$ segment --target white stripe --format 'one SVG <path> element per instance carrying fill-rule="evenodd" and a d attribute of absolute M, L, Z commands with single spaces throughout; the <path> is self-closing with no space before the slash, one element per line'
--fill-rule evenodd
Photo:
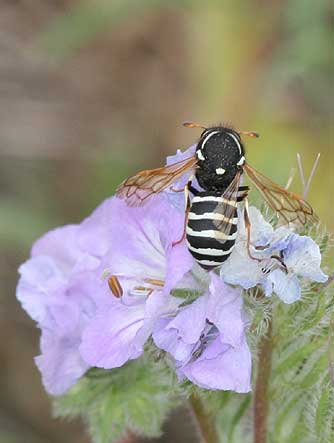
<path fill-rule="evenodd" d="M 191 236 L 197 237 L 208 238 L 212 238 L 220 240 L 235 240 L 237 236 L 237 230 L 234 234 L 228 235 L 222 232 L 214 230 L 208 230 L 196 231 L 192 230 L 188 225 L 186 228 L 186 233 Z"/>
<path fill-rule="evenodd" d="M 237 225 L 238 221 L 237 217 L 229 219 L 224 215 L 220 213 L 210 212 L 201 214 L 197 214 L 193 212 L 189 212 L 188 217 L 189 220 L 203 220 L 201 219 L 217 220 L 224 221 L 234 225 Z"/>
<path fill-rule="evenodd" d="M 231 201 L 223 197 L 209 196 L 197 196 L 192 199 L 192 203 L 198 203 L 202 202 L 211 201 L 219 203 L 225 203 L 235 207 L 237 206 L 237 202 L 235 201 Z"/>
<path fill-rule="evenodd" d="M 196 253 L 205 255 L 218 256 L 222 256 L 229 255 L 232 251 L 234 247 L 234 245 L 228 250 L 224 251 L 224 250 L 208 248 L 196 248 L 190 245 L 188 241 L 188 249 Z"/>
<path fill-rule="evenodd" d="M 238 147 L 240 155 L 241 153 L 242 155 L 242 152 L 240 144 L 236 137 L 231 133 L 228 133 L 235 141 Z"/>
<path fill-rule="evenodd" d="M 208 135 L 206 137 L 203 141 L 201 145 L 201 149 L 203 149 L 204 146 L 207 141 L 214 135 L 220 132 L 221 131 L 215 131 L 213 132 L 212 132 Z"/>
<path fill-rule="evenodd" d="M 195 260 L 199 263 L 203 265 L 210 266 L 220 266 L 224 263 L 222 262 L 218 262 L 207 260 Z"/>

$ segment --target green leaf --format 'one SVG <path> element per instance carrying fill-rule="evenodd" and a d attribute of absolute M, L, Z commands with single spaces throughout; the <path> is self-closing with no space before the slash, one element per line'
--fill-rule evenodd
<path fill-rule="evenodd" d="M 315 363 L 307 373 L 305 377 L 299 382 L 299 388 L 302 389 L 307 389 L 311 387 L 317 383 L 323 376 L 325 372 L 328 368 L 328 357 L 326 352 L 324 352 L 316 361 Z"/>
<path fill-rule="evenodd" d="M 315 423 L 315 428 L 316 434 L 319 438 L 320 437 L 325 427 L 325 423 L 323 422 L 326 422 L 328 417 L 328 408 L 331 407 L 329 399 L 330 399 L 330 392 L 327 388 L 323 389 L 317 406 L 316 412 Z"/>
<path fill-rule="evenodd" d="M 313 351 L 319 347 L 319 344 L 316 342 L 310 342 L 303 345 L 298 349 L 290 353 L 287 358 L 286 358 L 275 368 L 274 373 L 275 376 L 278 376 L 287 371 L 294 368 L 298 367 L 298 365 L 302 363 L 304 359 L 308 357 Z"/>
<path fill-rule="evenodd" d="M 294 392 L 294 394 L 290 400 L 291 401 L 285 402 L 281 405 L 282 411 L 280 412 L 276 410 L 275 413 L 275 418 L 274 433 L 278 440 L 276 441 L 280 441 L 283 429 L 284 429 L 286 423 L 286 419 L 289 414 L 293 411 L 297 409 L 298 411 L 297 404 L 303 402 L 304 400 L 303 396 L 298 393 L 297 392 L 297 396 Z"/>
<path fill-rule="evenodd" d="M 326 313 L 326 300 L 323 294 L 319 294 L 317 299 L 317 303 L 315 309 L 311 309 L 311 310 L 307 315 L 304 320 L 303 324 L 301 324 L 300 328 L 300 332 L 303 332 L 313 328 L 314 327 L 319 323 Z"/>
<path fill-rule="evenodd" d="M 251 395 L 246 395 L 244 399 L 241 403 L 239 407 L 233 417 L 231 421 L 230 428 L 228 434 L 228 441 L 229 443 L 233 443 L 233 436 L 238 424 L 247 411 L 252 399 Z"/>
<path fill-rule="evenodd" d="M 54 409 L 56 416 L 69 417 L 81 416 L 88 424 L 93 443 L 112 443 L 125 436 L 130 431 L 148 437 L 156 437 L 160 435 L 162 425 L 169 411 L 178 404 L 178 386 L 173 373 L 160 363 L 155 364 L 146 357 L 129 363 L 123 367 L 109 371 L 97 369 L 93 369 L 84 377 L 64 396 L 55 400 Z"/>

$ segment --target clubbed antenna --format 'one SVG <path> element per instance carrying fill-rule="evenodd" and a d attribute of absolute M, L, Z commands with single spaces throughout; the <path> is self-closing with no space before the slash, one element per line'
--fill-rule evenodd
<path fill-rule="evenodd" d="M 319 152 L 318 154 L 312 168 L 311 172 L 307 181 L 306 181 L 303 164 L 302 163 L 301 155 L 298 152 L 297 156 L 297 160 L 300 174 L 303 188 L 303 198 L 307 198 L 313 178 L 315 174 L 316 170 L 318 166 L 321 154 Z"/>
<path fill-rule="evenodd" d="M 240 135 L 246 135 L 250 137 L 257 138 L 259 138 L 260 135 L 256 132 L 252 131 L 238 131 Z"/>
<path fill-rule="evenodd" d="M 183 122 L 183 126 L 189 128 L 200 128 L 206 130 L 204 129 L 208 129 L 206 127 L 200 124 L 189 121 L 185 121 L 187 122 Z"/>

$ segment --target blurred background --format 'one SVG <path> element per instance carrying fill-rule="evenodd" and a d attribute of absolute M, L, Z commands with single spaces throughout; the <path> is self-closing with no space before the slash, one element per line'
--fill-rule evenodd
<path fill-rule="evenodd" d="M 321 152 L 322 158 L 308 198 L 328 228 L 334 229 L 333 191 L 334 187 L 333 119 L 334 115 L 333 4 L 330 0 L 239 0 L 229 1 L 99 0 L 2 0 L 0 19 L 0 283 L 0 443 L 89 442 L 80 423 L 67 424 L 51 418 L 50 402 L 43 390 L 32 356 L 38 354 L 38 331 L 14 299 L 18 265 L 28 257 L 32 242 L 47 230 L 62 224 L 78 222 L 92 211 L 129 173 L 163 164 L 165 156 L 193 143 L 199 135 L 198 131 L 182 128 L 181 121 L 192 120 L 207 124 L 230 121 L 238 129 L 258 131 L 262 137 L 257 140 L 246 140 L 250 163 L 283 185 L 296 166 L 296 153 L 301 152 L 306 171 L 310 170 L 317 153 Z M 171 417 L 164 442 L 175 442 L 180 434 L 177 419 Z M 301 190 L 297 176 L 291 188 Z"/>

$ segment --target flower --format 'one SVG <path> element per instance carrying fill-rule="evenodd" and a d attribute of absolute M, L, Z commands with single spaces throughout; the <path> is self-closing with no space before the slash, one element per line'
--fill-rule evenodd
<path fill-rule="evenodd" d="M 253 260 L 249 257 L 246 245 L 247 238 L 243 221 L 239 223 L 239 232 L 235 247 L 230 257 L 221 268 L 221 276 L 226 283 L 240 286 L 246 289 L 261 285 L 267 297 L 275 293 L 284 302 L 289 304 L 301 299 L 301 289 L 300 278 L 306 278 L 318 282 L 325 282 L 328 278 L 321 270 L 321 254 L 318 246 L 310 237 L 298 235 L 286 227 L 280 227 L 274 230 L 270 224 L 266 222 L 258 209 L 250 207 L 251 231 L 251 254 L 262 261 Z"/>
<path fill-rule="evenodd" d="M 153 332 L 153 338 L 157 346 L 171 353 L 176 359 L 180 376 L 185 376 L 199 385 L 211 389 L 231 389 L 241 392 L 249 392 L 251 360 L 245 337 L 245 325 L 242 315 L 242 299 L 240 290 L 229 288 L 214 273 L 211 277 L 210 291 L 205 295 L 200 297 L 185 308 L 180 307 L 184 299 L 170 295 L 170 290 L 179 288 L 202 289 L 188 274 L 194 262 L 184 244 L 174 245 L 175 241 L 182 235 L 183 216 L 172 208 L 164 196 L 160 196 L 143 208 L 128 208 L 122 201 L 116 200 L 114 204 L 114 216 L 110 223 L 113 241 L 112 246 L 103 259 L 103 267 L 107 268 L 112 275 L 117 277 L 121 285 L 125 290 L 121 299 L 111 299 L 100 305 L 97 314 L 84 331 L 80 348 L 81 355 L 89 365 L 110 369 L 123 365 L 126 361 L 136 358 L 143 353 L 146 340 Z M 192 362 L 192 354 L 200 347 L 203 339 L 209 337 L 208 321 L 213 323 L 219 332 L 215 334 L 215 341 L 207 347 L 199 358 Z M 234 373 L 225 365 L 233 365 Z M 180 336 L 175 337 L 175 330 Z M 208 275 L 203 272 L 205 280 Z"/>
<path fill-rule="evenodd" d="M 143 207 L 129 208 L 122 200 L 113 199 L 113 215 L 109 220 L 111 246 L 108 252 L 103 258 L 100 269 L 107 268 L 112 275 L 117 277 L 124 292 L 122 298 L 118 300 L 112 299 L 100 305 L 97 314 L 84 332 L 80 351 L 85 361 L 92 365 L 109 369 L 123 365 L 127 360 L 135 358 L 142 354 L 144 345 L 151 333 L 155 322 L 161 317 L 173 314 L 182 300 L 170 296 L 170 291 L 179 284 L 190 286 L 191 278 L 183 279 L 193 265 L 193 259 L 184 244 L 173 244 L 182 236 L 183 216 L 174 209 L 164 195 L 158 195 Z"/>
<path fill-rule="evenodd" d="M 251 357 L 245 334 L 247 323 L 243 310 L 242 289 L 261 285 L 267 297 L 275 293 L 285 302 L 290 303 L 301 298 L 300 277 L 323 283 L 327 278 L 320 268 L 321 258 L 319 248 L 311 238 L 297 235 L 284 226 L 274 230 L 256 208 L 249 208 L 252 226 L 251 253 L 261 260 L 250 259 L 247 252 L 245 227 L 241 216 L 239 222 L 239 233 L 232 256 L 222 265 L 220 277 L 213 271 L 208 273 L 198 267 L 187 248 L 185 241 L 180 242 L 184 228 L 184 195 L 169 189 L 151 197 L 144 206 L 130 207 L 122 200 L 116 197 L 105 200 L 91 215 L 78 225 L 68 225 L 49 232 L 36 242 L 32 249 L 30 259 L 19 268 L 20 276 L 16 294 L 23 307 L 36 322 L 41 330 L 41 355 L 35 358 L 46 390 L 53 395 L 60 395 L 72 386 L 91 367 L 110 369 L 119 367 L 143 354 L 146 341 L 152 337 L 156 346 L 171 355 L 180 379 L 186 378 L 203 388 L 230 390 L 243 393 L 251 389 Z M 194 155 L 195 146 L 166 159 L 168 165 Z M 189 179 L 191 170 L 173 183 L 173 189 L 182 189 Z M 114 290 L 113 284 L 117 284 L 118 292 Z M 183 297 L 186 292 L 193 298 Z"/>
<path fill-rule="evenodd" d="M 172 315 L 176 310 L 181 301 L 174 297 L 164 295 L 162 291 L 154 291 L 149 295 L 144 293 L 140 294 L 132 300 L 125 304 L 124 299 L 130 300 L 131 295 L 127 294 L 123 299 L 116 302 L 110 302 L 100 306 L 97 314 L 94 319 L 86 329 L 83 335 L 82 343 L 80 347 L 81 354 L 85 361 L 94 366 L 107 369 L 110 369 L 122 366 L 129 360 L 138 358 L 144 351 L 144 345 L 151 334 L 154 325 L 157 320 L 165 315 Z"/>
<path fill-rule="evenodd" d="M 103 354 L 110 367 L 114 367 L 140 355 L 143 346 L 150 333 L 150 325 L 158 315 L 165 315 L 169 305 L 172 312 L 179 302 L 168 294 L 192 267 L 193 260 L 184 244 L 172 245 L 182 236 L 183 218 L 168 201 L 164 195 L 158 195 L 143 208 L 129 208 L 124 201 L 115 198 L 107 199 L 93 213 L 79 225 L 70 225 L 51 231 L 36 242 L 32 249 L 31 258 L 19 268 L 21 276 L 17 290 L 17 296 L 23 307 L 38 324 L 41 330 L 41 355 L 36 358 L 36 363 L 42 374 L 43 382 L 48 392 L 54 395 L 62 394 L 80 378 L 92 365 L 99 366 L 98 351 Z M 126 295 L 120 301 L 114 297 L 101 277 L 106 267 L 118 276 Z M 149 298 L 148 293 L 156 289 Z M 111 325 L 107 333 L 106 325 Z M 144 290 L 135 289 L 145 286 Z"/>
<path fill-rule="evenodd" d="M 153 338 L 156 345 L 169 353 L 174 357 L 179 376 L 187 378 L 201 387 L 208 389 L 215 389 L 232 390 L 242 393 L 249 392 L 251 388 L 251 355 L 247 343 L 245 333 L 246 323 L 243 311 L 243 301 L 240 289 L 228 287 L 216 274 L 211 273 L 211 281 L 207 292 L 192 303 L 180 309 L 177 315 L 169 319 L 162 319 L 157 325 L 153 334 Z"/>
<path fill-rule="evenodd" d="M 37 323 L 42 332 L 41 341 L 41 355 L 36 358 L 36 363 L 42 374 L 42 378 L 45 388 L 50 394 L 59 395 L 66 391 L 72 385 L 85 373 L 89 366 L 81 357 L 79 350 L 79 346 L 83 329 L 95 311 L 97 302 L 105 296 L 105 291 L 99 280 L 94 273 L 99 263 L 98 259 L 86 253 L 78 244 L 79 226 L 69 225 L 49 232 L 36 242 L 32 249 L 31 258 L 19 268 L 20 278 L 17 289 L 17 297 L 26 311 Z"/>

